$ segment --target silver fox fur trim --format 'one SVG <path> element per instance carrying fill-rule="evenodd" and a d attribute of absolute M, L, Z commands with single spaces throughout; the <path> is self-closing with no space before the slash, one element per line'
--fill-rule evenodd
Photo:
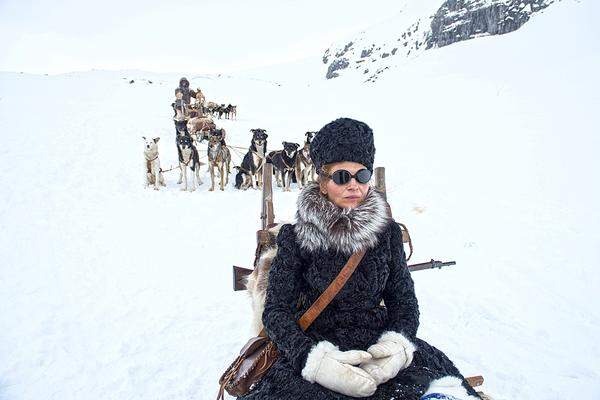
<path fill-rule="evenodd" d="M 360 250 L 372 248 L 377 245 L 379 234 L 391 220 L 386 202 L 381 194 L 371 187 L 362 203 L 354 208 L 340 208 L 322 194 L 318 183 L 312 181 L 302 189 L 297 200 L 296 224 L 294 228 L 299 245 L 304 249 L 310 251 L 333 249 L 348 255 Z"/>

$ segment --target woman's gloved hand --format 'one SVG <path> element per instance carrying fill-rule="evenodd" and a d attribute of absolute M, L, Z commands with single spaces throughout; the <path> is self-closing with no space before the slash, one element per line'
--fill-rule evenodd
<path fill-rule="evenodd" d="M 416 346 L 403 335 L 397 332 L 388 331 L 381 336 L 377 343 L 369 347 L 367 351 L 372 355 L 373 359 L 360 364 L 360 367 L 375 379 L 377 386 L 397 376 L 398 372 L 408 367 L 412 362 L 413 358 L 413 354 L 416 350 Z"/>
<path fill-rule="evenodd" d="M 312 348 L 307 358 L 306 363 L 301 373 L 303 378 L 312 383 L 317 383 L 326 388 L 345 395 L 355 397 L 368 397 L 375 393 L 377 386 L 375 379 L 364 370 L 356 366 L 373 358 L 368 352 L 356 350 L 344 351 L 340 351 L 338 347 L 327 341 L 322 341 Z"/>

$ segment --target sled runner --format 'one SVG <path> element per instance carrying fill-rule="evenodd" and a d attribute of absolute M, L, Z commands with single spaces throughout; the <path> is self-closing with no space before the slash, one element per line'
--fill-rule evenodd
<path fill-rule="evenodd" d="M 254 269 L 250 269 L 233 265 L 233 291 L 249 290 L 256 290 L 257 280 L 257 275 L 269 273 L 270 261 L 264 259 L 272 258 L 276 252 L 276 240 L 279 228 L 283 223 L 275 223 L 273 203 L 272 174 L 273 165 L 267 162 L 263 168 L 263 184 L 261 217 L 261 229 L 257 231 L 257 245 L 253 265 Z M 407 265 L 411 272 L 428 269 L 440 268 L 457 264 L 453 261 L 438 261 L 432 259 L 428 262 Z M 374 189 L 380 192 L 386 199 L 385 172 L 384 167 L 376 167 L 374 173 Z M 409 248 L 407 262 L 413 255 L 413 244 L 407 227 L 403 223 L 398 223 L 401 228 L 403 244 L 407 244 Z M 482 386 L 484 379 L 481 375 L 464 378 L 473 387 Z M 492 399 L 481 392 L 477 393 L 485 400 Z M 263 326 L 255 327 L 259 331 Z M 391 208 L 388 204 L 391 216 Z"/>

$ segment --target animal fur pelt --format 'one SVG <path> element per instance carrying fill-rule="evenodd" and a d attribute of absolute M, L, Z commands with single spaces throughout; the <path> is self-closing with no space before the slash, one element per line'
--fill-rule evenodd
<path fill-rule="evenodd" d="M 261 319 L 264 307 L 266 296 L 266 291 L 268 283 L 268 274 L 271 263 L 277 252 L 277 246 L 275 240 L 283 223 L 276 225 L 268 230 L 273 244 L 264 249 L 256 264 L 255 268 L 251 274 L 246 277 L 246 287 L 250 296 L 253 313 L 252 330 L 256 335 L 264 328 Z"/>
<path fill-rule="evenodd" d="M 187 123 L 187 130 L 190 135 L 196 135 L 195 139 L 199 141 L 206 139 L 208 134 L 212 130 L 217 128 L 213 120 L 209 117 L 195 117 L 188 120 Z"/>

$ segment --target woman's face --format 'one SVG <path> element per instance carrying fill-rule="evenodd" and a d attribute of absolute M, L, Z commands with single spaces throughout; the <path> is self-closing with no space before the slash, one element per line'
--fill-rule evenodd
<path fill-rule="evenodd" d="M 369 189 L 369 183 L 362 184 L 357 182 L 355 178 L 351 178 L 350 182 L 343 185 L 336 184 L 332 179 L 328 178 L 325 184 L 321 186 L 321 190 L 326 195 L 328 199 L 339 207 L 344 208 L 354 208 L 360 204 L 364 199 Z M 336 171 L 342 169 L 349 171 L 353 176 L 357 171 L 366 167 L 359 163 L 346 161 L 331 164 L 329 171 L 330 176 Z"/>

